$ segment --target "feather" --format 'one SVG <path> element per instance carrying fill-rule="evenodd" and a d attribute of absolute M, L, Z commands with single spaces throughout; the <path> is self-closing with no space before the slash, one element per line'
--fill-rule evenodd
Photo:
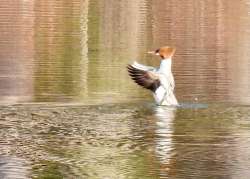
<path fill-rule="evenodd" d="M 129 74 L 134 81 L 139 85 L 154 92 L 160 85 L 160 81 L 158 75 L 151 71 L 148 71 L 137 68 L 132 65 L 128 65 L 127 67 Z"/>

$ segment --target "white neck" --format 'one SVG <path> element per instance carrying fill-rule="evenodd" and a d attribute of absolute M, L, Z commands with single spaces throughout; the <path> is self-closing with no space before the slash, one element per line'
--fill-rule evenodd
<path fill-rule="evenodd" d="M 167 74 L 171 73 L 171 71 L 172 59 L 170 58 L 166 59 L 163 59 L 161 62 L 159 70 L 161 72 Z"/>

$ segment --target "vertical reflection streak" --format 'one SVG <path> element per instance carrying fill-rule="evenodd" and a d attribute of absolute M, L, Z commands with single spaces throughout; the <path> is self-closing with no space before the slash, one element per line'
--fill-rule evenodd
<path fill-rule="evenodd" d="M 162 167 L 161 168 L 160 173 L 161 171 L 161 176 L 169 176 L 169 173 L 173 167 L 172 164 L 174 152 L 172 137 L 174 131 L 173 130 L 173 122 L 175 118 L 175 116 L 176 108 L 158 106 L 155 110 L 156 122 L 156 126 L 155 133 L 156 137 L 155 142 L 155 150 L 156 156 L 158 159 Z"/>
<path fill-rule="evenodd" d="M 82 99 L 82 100 L 86 98 L 88 94 L 88 88 L 87 84 L 88 76 L 88 22 L 89 2 L 89 0 L 85 0 L 81 3 L 80 14 L 80 40 L 81 52 L 80 50 L 81 55 L 81 59 L 79 63 L 80 67 L 80 81 L 79 88 L 81 92 L 80 91 L 80 96 Z"/>

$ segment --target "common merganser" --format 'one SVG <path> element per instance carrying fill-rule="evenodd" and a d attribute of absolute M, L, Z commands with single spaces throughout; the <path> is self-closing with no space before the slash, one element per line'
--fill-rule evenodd
<path fill-rule="evenodd" d="M 150 66 L 146 66 L 138 63 L 136 61 L 131 65 L 127 66 L 129 74 L 134 81 L 139 85 L 143 87 L 152 91 L 153 93 L 154 98 L 158 106 L 159 105 L 166 105 L 177 106 L 178 104 L 177 100 L 174 94 L 174 86 L 175 88 L 174 78 L 171 70 L 172 60 L 172 56 L 173 56 L 175 52 L 175 48 L 166 46 L 165 46 L 153 51 L 148 53 L 160 56 L 161 60 L 161 62 L 159 68 L 155 68 Z"/>

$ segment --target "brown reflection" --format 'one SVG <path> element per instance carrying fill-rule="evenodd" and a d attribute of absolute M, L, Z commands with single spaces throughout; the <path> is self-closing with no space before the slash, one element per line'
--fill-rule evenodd
<path fill-rule="evenodd" d="M 249 47 L 250 49 L 250 44 L 248 40 L 249 36 L 249 32 L 248 30 L 250 27 L 249 17 L 250 7 L 249 1 L 243 0 L 243 2 L 239 4 L 235 2 L 227 5 L 230 9 L 234 9 L 232 18 L 233 24 L 230 24 L 228 21 L 226 28 L 231 30 L 227 32 L 229 37 L 227 42 L 228 46 L 228 69 L 227 73 L 229 77 L 232 81 L 229 87 L 229 95 L 231 99 L 237 102 L 244 103 L 249 103 L 250 99 L 249 91 L 250 87 L 250 79 L 249 81 L 250 72 L 249 68 L 250 63 L 249 58 L 250 54 Z M 228 10 L 227 15 L 231 14 Z"/>
<path fill-rule="evenodd" d="M 79 101 L 88 103 L 92 101 L 105 102 L 115 102 L 138 99 L 143 100 L 148 99 L 153 101 L 148 92 L 135 85 L 129 78 L 125 66 L 135 60 L 143 63 L 157 65 L 159 61 L 146 55 L 145 52 L 163 45 L 177 46 L 177 53 L 174 59 L 174 72 L 176 80 L 176 91 L 178 100 L 192 102 L 196 99 L 200 102 L 228 101 L 232 102 L 249 103 L 250 99 L 249 90 L 249 44 L 248 40 L 249 34 L 249 4 L 247 0 L 237 2 L 232 0 L 204 1 L 191 0 L 187 1 L 159 0 L 117 1 L 113 0 L 105 1 L 89 0 L 57 1 L 53 0 L 19 1 L 8 1 L 4 0 L 1 4 L 0 28 L 1 32 L 0 45 L 1 59 L 0 64 L 0 93 L 1 101 Z"/>
<path fill-rule="evenodd" d="M 152 0 L 152 4 L 153 24 L 154 46 L 169 44 L 173 45 L 177 47 L 177 54 L 175 58 L 174 68 L 177 84 L 177 96 L 182 100 L 193 101 L 197 97 L 199 101 L 238 101 L 246 103 L 250 101 L 247 94 L 249 83 L 249 75 L 247 69 L 249 65 L 248 54 L 248 48 L 249 44 L 246 40 L 250 34 L 245 30 L 249 28 L 249 22 L 247 21 L 249 10 L 249 4 L 245 1 L 240 3 L 235 1 L 189 1 L 178 1 L 178 3 L 171 1 L 156 1 Z M 235 93 L 240 90 L 242 93 Z"/>
<path fill-rule="evenodd" d="M 34 38 L 33 40 L 34 32 L 33 28 L 34 22 L 34 3 L 26 1 L 10 1 L 2 0 L 0 8 L 0 73 L 0 101 L 10 103 L 14 102 L 27 101 L 31 100 L 33 92 L 33 81 L 32 77 L 33 73 L 33 60 Z"/>

